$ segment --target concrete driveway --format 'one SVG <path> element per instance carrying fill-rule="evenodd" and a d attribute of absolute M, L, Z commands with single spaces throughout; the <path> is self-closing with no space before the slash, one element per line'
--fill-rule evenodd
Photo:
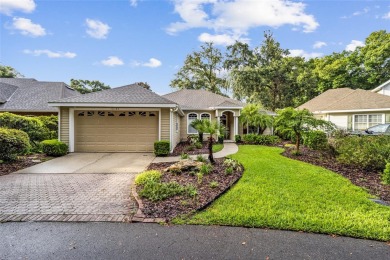
<path fill-rule="evenodd" d="M 143 171 L 151 163 L 154 158 L 153 153 L 70 153 L 70 154 L 41 163 L 28 168 L 26 168 L 16 172 L 17 173 L 137 173 Z"/>
<path fill-rule="evenodd" d="M 131 189 L 136 173 L 143 171 L 154 158 L 153 154 L 129 153 L 73 153 L 19 171 L 8 175 L 0 176 L 0 222 L 15 221 L 111 221 L 118 222 L 129 221 L 136 212 L 138 208 L 136 201 L 131 195 Z"/>

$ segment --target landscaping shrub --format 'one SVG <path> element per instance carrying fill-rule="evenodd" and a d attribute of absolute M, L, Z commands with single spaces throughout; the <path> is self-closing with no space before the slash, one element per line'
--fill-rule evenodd
<path fill-rule="evenodd" d="M 43 124 L 48 130 L 48 135 L 47 139 L 56 139 L 58 136 L 58 116 L 52 115 L 50 116 L 39 116 L 37 117 Z"/>
<path fill-rule="evenodd" d="M 384 183 L 390 185 L 390 162 L 387 162 L 385 168 L 381 177 L 382 177 L 383 184 Z"/>
<path fill-rule="evenodd" d="M 241 135 L 235 135 L 235 141 L 236 143 L 240 143 L 241 141 Z"/>
<path fill-rule="evenodd" d="M 145 171 L 136 176 L 135 180 L 135 184 L 138 185 L 144 185 L 149 182 L 158 182 L 161 180 L 162 174 L 160 171 L 154 170 L 148 170 L 150 171 Z"/>
<path fill-rule="evenodd" d="M 217 140 L 219 144 L 223 144 L 224 138 L 224 136 L 220 135 L 219 135 L 217 139 Z"/>
<path fill-rule="evenodd" d="M 196 142 L 195 145 L 195 146 L 197 149 L 201 149 L 203 146 L 204 145 L 200 142 Z"/>
<path fill-rule="evenodd" d="M 169 154 L 170 150 L 170 142 L 168 141 L 156 141 L 154 144 L 154 152 L 156 156 L 167 156 Z"/>
<path fill-rule="evenodd" d="M 182 160 L 190 158 L 188 157 L 190 156 L 186 153 L 181 153 L 180 157 Z"/>
<path fill-rule="evenodd" d="M 325 132 L 316 130 L 317 131 L 309 131 L 304 134 L 303 139 L 303 144 L 308 147 L 315 150 L 321 150 L 326 149 L 328 141 L 327 142 L 327 137 Z"/>
<path fill-rule="evenodd" d="M 0 160 L 9 161 L 16 160 L 17 156 L 25 153 L 29 150 L 30 146 L 29 136 L 24 132 L 20 130 L 12 129 L 0 128 Z"/>
<path fill-rule="evenodd" d="M 0 114 L 0 127 L 6 128 L 13 129 L 21 130 L 27 133 L 29 137 L 31 142 L 36 146 L 39 142 L 50 138 L 50 131 L 42 122 L 39 118 L 35 117 L 30 117 L 17 115 L 10 113 L 6 112 Z"/>
<path fill-rule="evenodd" d="M 207 175 L 213 170 L 213 166 L 210 164 L 202 164 L 199 170 L 199 172 L 203 175 Z"/>
<path fill-rule="evenodd" d="M 274 145 L 280 142 L 280 138 L 278 136 L 270 135 L 263 135 L 251 134 L 247 134 L 243 136 L 243 142 L 246 144 L 266 145 Z"/>
<path fill-rule="evenodd" d="M 181 194 L 185 191 L 185 188 L 176 182 L 163 183 L 157 182 L 146 182 L 140 192 L 140 196 L 148 199 L 152 201 L 156 201 L 163 200 L 170 197 Z"/>
<path fill-rule="evenodd" d="M 52 156 L 62 156 L 67 154 L 68 150 L 68 145 L 56 139 L 51 139 L 53 140 L 45 140 L 41 142 L 42 151 L 47 155 Z"/>
<path fill-rule="evenodd" d="M 206 160 L 203 156 L 199 154 L 199 155 L 196 156 L 196 161 L 201 162 L 205 162 Z"/>
<path fill-rule="evenodd" d="M 390 160 L 390 136 L 349 136 L 347 137 L 341 138 L 334 141 L 334 146 L 338 154 L 337 159 L 342 163 L 350 165 L 356 165 L 368 169 L 372 169 L 381 170 L 381 171 L 385 168 L 386 162 Z"/>
<path fill-rule="evenodd" d="M 190 145 L 194 145 L 195 143 L 199 142 L 199 138 L 198 135 L 188 135 L 187 137 L 187 141 Z"/>

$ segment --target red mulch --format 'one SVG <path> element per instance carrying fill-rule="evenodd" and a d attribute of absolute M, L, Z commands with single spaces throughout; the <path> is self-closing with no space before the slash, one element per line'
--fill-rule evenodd
<path fill-rule="evenodd" d="M 368 189 L 370 193 L 377 196 L 382 200 L 386 202 L 390 205 L 390 185 L 385 185 L 381 183 L 380 173 L 378 171 L 363 169 L 355 166 L 340 164 L 334 157 L 330 156 L 324 152 L 317 151 L 309 149 L 305 147 L 301 147 L 301 151 L 302 155 L 297 156 L 292 154 L 293 149 L 286 149 L 283 155 L 287 157 L 320 166 L 340 174 L 347 178 L 354 184 L 361 187 Z"/>
<path fill-rule="evenodd" d="M 40 163 L 40 162 L 33 162 L 33 160 L 40 160 L 41 162 L 46 161 L 52 159 L 53 157 L 46 156 L 45 154 L 35 154 L 31 155 L 19 156 L 17 161 L 11 162 L 6 162 L 0 163 L 0 176 L 9 174 L 10 173 L 29 167 Z"/>
<path fill-rule="evenodd" d="M 211 173 L 203 176 L 203 180 L 200 185 L 197 181 L 197 176 L 191 176 L 188 172 L 184 172 L 178 175 L 170 173 L 164 173 L 162 180 L 164 182 L 169 182 L 174 181 L 182 185 L 192 185 L 196 187 L 198 194 L 195 198 L 191 198 L 182 196 L 177 196 L 166 199 L 162 201 L 154 202 L 150 201 L 145 198 L 142 198 L 144 208 L 143 213 L 149 218 L 165 218 L 169 220 L 179 215 L 190 213 L 204 208 L 217 198 L 238 180 L 242 175 L 243 171 L 233 173 L 229 175 L 225 175 L 225 167 L 223 164 L 224 159 L 215 159 L 216 162 Z M 148 168 L 148 170 L 162 170 L 173 164 L 172 162 L 170 163 L 152 163 Z M 209 187 L 212 181 L 218 182 L 218 187 L 214 188 Z M 137 186 L 137 192 L 141 189 Z"/>
<path fill-rule="evenodd" d="M 203 142 L 203 147 L 200 149 L 195 148 L 192 150 L 188 150 L 188 149 L 190 146 L 188 142 L 180 142 L 174 149 L 172 153 L 168 156 L 178 156 L 182 154 L 182 153 L 186 153 L 190 155 L 204 154 L 208 154 L 208 144 L 207 142 Z"/>

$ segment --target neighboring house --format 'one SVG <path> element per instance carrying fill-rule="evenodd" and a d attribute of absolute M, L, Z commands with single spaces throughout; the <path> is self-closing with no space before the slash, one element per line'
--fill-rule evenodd
<path fill-rule="evenodd" d="M 158 140 L 168 140 L 171 144 L 171 151 L 182 140 L 186 139 L 189 134 L 196 134 L 195 130 L 188 124 L 196 118 L 212 120 L 216 118 L 229 128 L 229 135 L 225 138 L 234 140 L 234 135 L 242 131 L 238 119 L 244 103 L 203 90 L 183 90 L 162 96 L 136 84 L 125 86 L 58 100 L 50 102 L 50 106 L 58 107 L 60 111 L 59 116 L 60 125 L 59 130 L 60 140 L 68 143 L 70 152 L 152 152 L 154 142 Z"/>
<path fill-rule="evenodd" d="M 390 80 L 387 81 L 376 88 L 371 91 L 376 93 L 385 95 L 390 96 Z"/>
<path fill-rule="evenodd" d="M 54 107 L 49 106 L 48 102 L 52 100 L 70 97 L 70 96 L 81 95 L 64 83 L 60 82 L 44 82 L 33 79 L 25 78 L 0 78 L 0 112 L 10 112 L 22 115 L 58 115 L 58 109 Z"/>
<path fill-rule="evenodd" d="M 302 105 L 297 108 L 302 109 L 306 108 L 310 111 L 317 117 L 334 123 L 338 128 L 350 131 L 359 131 L 378 124 L 386 123 L 390 123 L 390 98 L 389 93 L 390 85 L 390 81 L 388 81 L 372 91 L 358 89 L 342 88 L 329 90 Z"/>

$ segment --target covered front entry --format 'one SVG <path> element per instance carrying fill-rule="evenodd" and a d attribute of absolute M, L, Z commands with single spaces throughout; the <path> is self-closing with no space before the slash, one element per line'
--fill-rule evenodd
<path fill-rule="evenodd" d="M 158 140 L 159 132 L 159 111 L 130 111 L 90 110 L 74 110 L 74 136 L 75 152 L 152 152 L 154 142 Z"/>

